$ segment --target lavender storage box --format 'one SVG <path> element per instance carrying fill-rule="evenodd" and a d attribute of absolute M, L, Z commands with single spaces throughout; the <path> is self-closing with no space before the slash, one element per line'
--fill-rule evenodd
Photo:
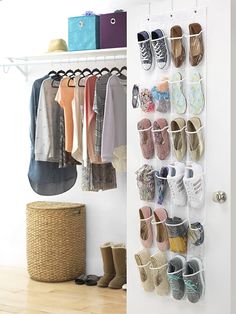
<path fill-rule="evenodd" d="M 125 12 L 116 12 L 112 13 L 106 14 L 101 14 L 100 17 L 100 48 L 102 49 L 109 48 L 113 48 L 126 47 L 127 45 L 127 13 Z"/>
<path fill-rule="evenodd" d="M 98 49 L 99 47 L 99 16 L 92 15 L 94 16 L 82 16 L 72 17 L 68 18 L 68 47 L 69 51 L 92 50 Z"/>

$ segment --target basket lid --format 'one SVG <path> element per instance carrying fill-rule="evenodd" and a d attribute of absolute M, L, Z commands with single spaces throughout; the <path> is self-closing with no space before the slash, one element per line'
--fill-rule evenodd
<path fill-rule="evenodd" d="M 78 203 L 60 202 L 52 202 L 39 201 L 35 202 L 32 202 L 27 204 L 27 208 L 34 209 L 54 209 L 52 210 L 59 209 L 67 209 L 72 208 L 70 209 L 76 208 L 80 208 L 85 206 L 84 204 Z"/>

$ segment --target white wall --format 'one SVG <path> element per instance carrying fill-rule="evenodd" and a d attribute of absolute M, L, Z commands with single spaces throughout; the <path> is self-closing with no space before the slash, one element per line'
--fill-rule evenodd
<path fill-rule="evenodd" d="M 126 174 L 118 174 L 118 189 L 99 193 L 83 192 L 79 189 L 78 181 L 70 191 L 59 196 L 51 197 L 40 197 L 31 190 L 27 177 L 29 158 L 29 100 L 32 81 L 48 72 L 51 68 L 35 66 L 31 70 L 33 74 L 26 83 L 24 77 L 15 69 L 11 68 L 8 74 L 4 74 L 0 67 L 0 90 L 2 110 L 0 117 L 0 130 L 2 146 L 0 158 L 2 183 L 1 188 L 0 231 L 0 265 L 26 266 L 25 245 L 25 211 L 26 203 L 36 200 L 55 200 L 86 203 L 87 211 L 87 272 L 92 273 L 102 274 L 102 266 L 99 246 L 106 241 L 126 242 Z M 111 12 L 118 8 L 125 8 L 125 1 L 111 1 L 106 0 L 100 1 L 67 1 L 49 0 L 31 1 L 3 0 L 0 4 L 0 56 L 18 56 L 43 53 L 47 50 L 49 39 L 61 37 L 67 39 L 67 17 L 81 14 L 86 10 L 92 10 L 97 13 Z M 66 69 L 72 65 L 65 65 Z"/>
<path fill-rule="evenodd" d="M 230 129 L 231 121 L 230 82 L 231 77 L 230 50 L 231 44 L 230 40 L 231 32 L 230 6 L 232 1 L 210 0 L 199 0 L 197 4 L 208 7 L 207 14 L 207 124 L 207 162 L 206 211 L 207 219 L 205 228 L 206 238 L 205 272 L 206 278 L 206 293 L 205 300 L 201 303 L 192 305 L 187 302 L 176 302 L 169 298 L 161 298 L 152 293 L 144 292 L 141 286 L 138 270 L 135 263 L 134 254 L 140 250 L 138 210 L 141 206 L 136 185 L 135 171 L 140 167 L 141 158 L 133 156 L 140 156 L 139 139 L 136 129 L 136 124 L 140 117 L 139 109 L 133 110 L 131 105 L 128 106 L 128 175 L 127 179 L 128 191 L 128 211 L 127 215 L 128 231 L 128 249 L 129 253 L 128 268 L 128 285 L 129 289 L 128 300 L 128 314 L 150 313 L 187 314 L 232 314 L 236 311 L 230 308 L 231 300 L 231 294 L 234 290 L 235 278 L 231 277 L 231 269 L 235 269 L 231 259 L 231 254 L 235 253 L 235 245 L 230 235 L 231 225 L 231 204 L 230 197 L 231 187 L 230 183 L 231 177 L 230 134 L 235 137 Z M 128 47 L 129 89 L 131 90 L 133 84 L 139 82 L 139 68 L 137 64 L 139 57 L 139 53 L 136 41 L 136 34 L 140 29 L 140 20 L 148 14 L 148 4 L 144 6 L 136 6 L 129 14 Z M 170 12 L 170 0 L 151 1 L 151 14 L 156 15 L 166 12 Z M 228 201 L 223 205 L 213 204 L 212 199 L 212 192 L 223 189 L 228 195 Z M 175 9 L 193 8 L 195 0 L 174 0 Z M 221 47 L 225 47 L 223 55 L 218 43 L 218 38 L 221 38 Z M 235 89 L 232 84 L 232 95 L 235 100 Z M 232 279 L 232 292 L 229 288 Z M 232 185 L 232 193 L 234 193 L 234 185 Z M 130 97 L 127 104 L 131 104 Z M 232 113 L 233 124 L 235 119 Z M 231 73 L 234 77 L 234 69 Z M 235 109 L 235 103 L 231 104 Z M 232 27 L 232 37 L 234 32 Z M 223 58 L 224 62 L 219 61 Z M 231 235 L 235 234 L 233 230 Z"/>

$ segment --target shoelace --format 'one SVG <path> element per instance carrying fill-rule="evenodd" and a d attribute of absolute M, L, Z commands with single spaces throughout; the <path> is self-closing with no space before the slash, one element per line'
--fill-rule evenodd
<path fill-rule="evenodd" d="M 142 61 L 149 61 L 150 59 L 147 47 L 146 47 L 145 43 L 141 43 L 143 44 L 140 44 L 141 57 Z"/>
<path fill-rule="evenodd" d="M 157 60 L 158 60 L 162 61 L 161 60 L 165 59 L 166 55 L 166 46 L 165 41 L 163 38 L 162 40 L 158 40 L 153 46 L 154 46 L 154 48 L 156 55 Z"/>
<path fill-rule="evenodd" d="M 199 290 L 197 285 L 192 282 L 192 280 L 184 280 L 187 291 L 189 294 L 194 294 L 199 293 Z"/>
<path fill-rule="evenodd" d="M 175 282 L 181 280 L 182 280 L 182 276 L 180 272 L 180 274 L 174 274 L 176 275 L 168 274 L 168 278 L 171 288 L 173 292 L 179 292 L 179 286 L 176 285 Z"/>

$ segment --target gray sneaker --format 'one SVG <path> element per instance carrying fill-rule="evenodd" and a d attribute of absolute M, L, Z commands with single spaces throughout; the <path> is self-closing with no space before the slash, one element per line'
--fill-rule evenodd
<path fill-rule="evenodd" d="M 138 42 L 140 50 L 140 56 L 141 62 L 143 69 L 147 71 L 151 69 L 153 61 L 152 51 L 150 37 L 149 33 L 145 31 L 144 31 L 137 33 Z"/>
<path fill-rule="evenodd" d="M 198 258 L 193 258 L 187 262 L 183 277 L 185 282 L 186 292 L 188 300 L 192 303 L 197 303 L 200 299 L 203 294 L 205 285 L 204 282 L 204 277 L 202 263 Z"/>
<path fill-rule="evenodd" d="M 174 299 L 179 300 L 183 299 L 185 295 L 185 284 L 183 278 L 185 259 L 182 255 L 178 255 L 169 261 L 169 263 L 167 273 L 169 283 L 171 288 L 171 292 Z"/>

